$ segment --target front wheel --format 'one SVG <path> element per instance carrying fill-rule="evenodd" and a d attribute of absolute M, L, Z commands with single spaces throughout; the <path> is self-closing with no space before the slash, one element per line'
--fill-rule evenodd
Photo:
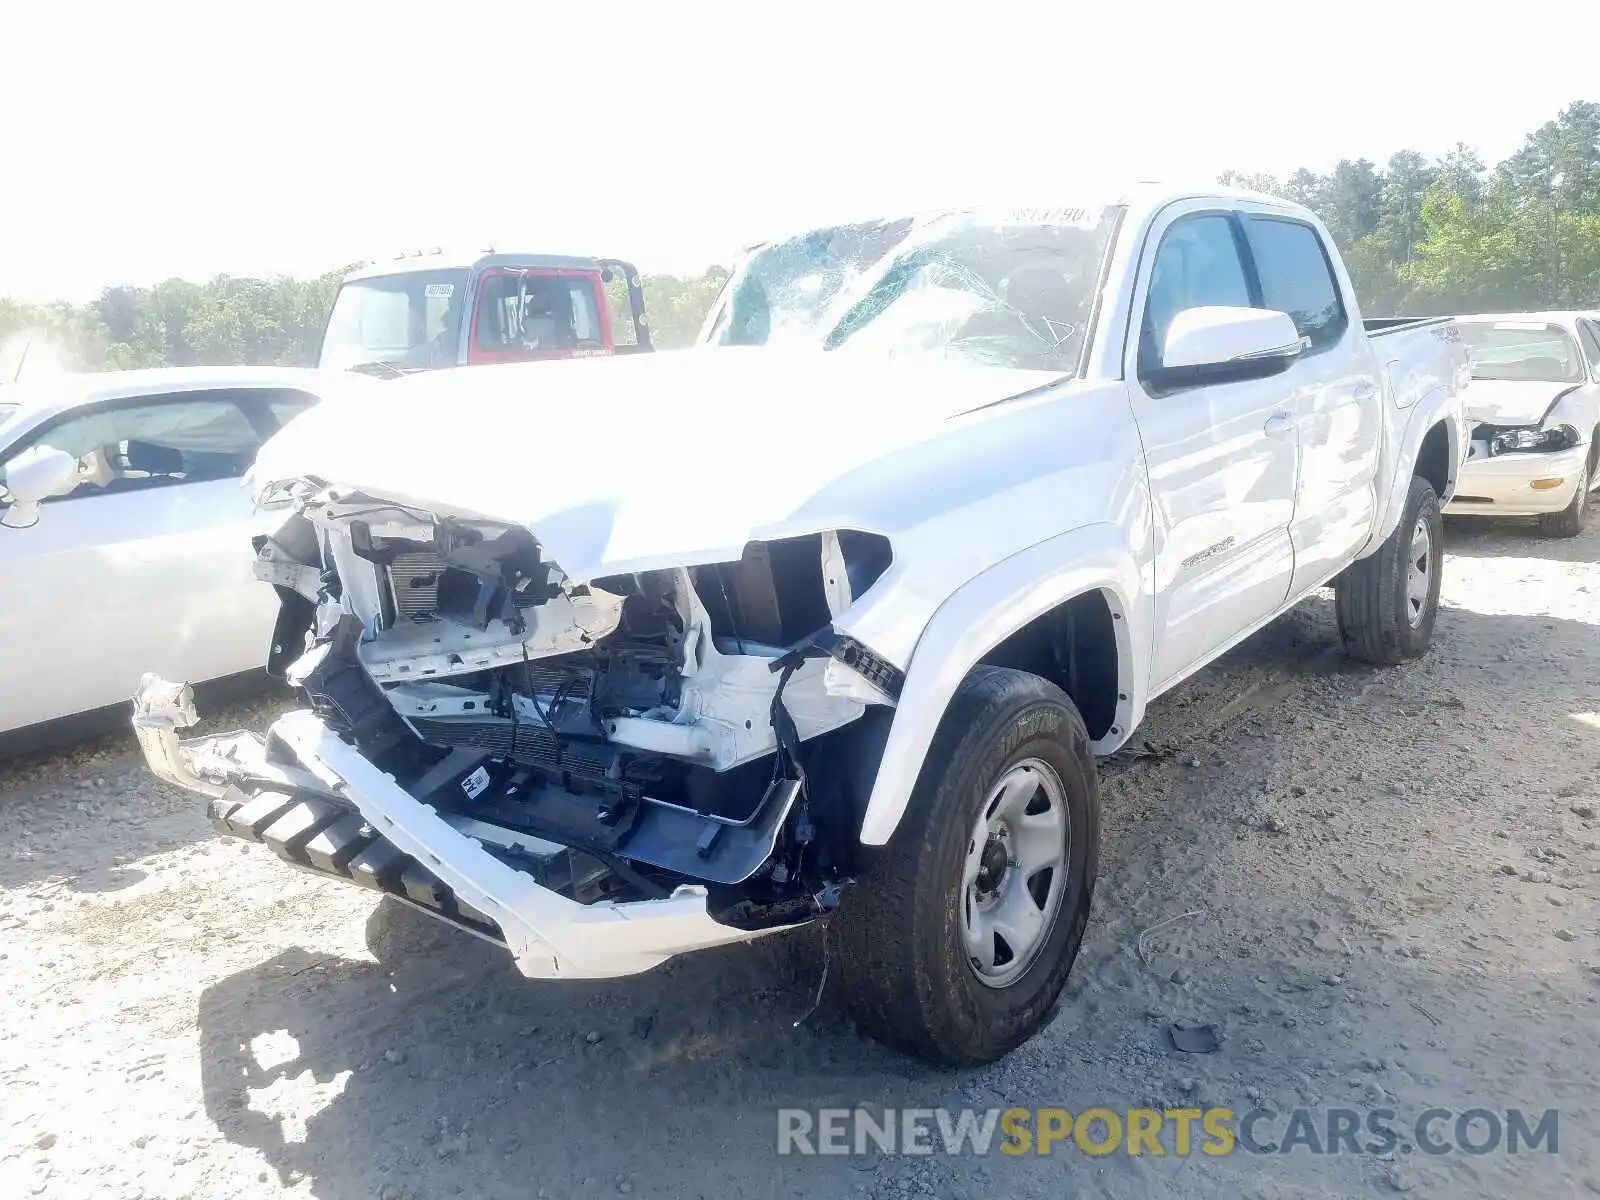
<path fill-rule="evenodd" d="M 836 924 L 844 1001 L 865 1033 L 929 1061 L 962 1066 L 991 1062 L 1023 1042 L 1042 1026 L 1056 1003 L 1082 940 L 1090 908 L 1097 858 L 1099 807 L 1097 777 L 1083 721 L 1068 697 L 1051 683 L 1025 672 L 981 665 L 970 674 L 952 699 L 924 764 L 904 819 L 874 870 L 846 894 Z"/>
<path fill-rule="evenodd" d="M 1437 615 L 1443 554 L 1443 524 L 1437 494 L 1424 478 L 1412 477 L 1400 523 L 1377 551 L 1347 567 L 1335 583 L 1336 617 L 1343 646 L 1351 657 L 1368 663 L 1393 665 L 1419 656 L 1429 647 Z"/>
<path fill-rule="evenodd" d="M 1539 526 L 1541 533 L 1548 537 L 1565 538 L 1575 537 L 1582 533 L 1586 523 L 1590 499 L 1589 490 L 1592 482 L 1590 468 L 1587 462 L 1578 477 L 1576 493 L 1571 503 L 1560 512 L 1539 516 Z"/>

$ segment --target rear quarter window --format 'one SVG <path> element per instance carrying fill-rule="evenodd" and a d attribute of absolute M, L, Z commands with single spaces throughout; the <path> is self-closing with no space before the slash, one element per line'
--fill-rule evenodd
<path fill-rule="evenodd" d="M 1579 320 L 1578 325 L 1581 340 L 1592 374 L 1600 376 L 1600 326 L 1589 320 Z"/>
<path fill-rule="evenodd" d="M 1264 307 L 1287 313 L 1315 351 L 1337 343 L 1348 327 L 1348 319 L 1327 253 L 1316 230 L 1302 222 L 1249 215 L 1244 223 L 1260 283 Z"/>

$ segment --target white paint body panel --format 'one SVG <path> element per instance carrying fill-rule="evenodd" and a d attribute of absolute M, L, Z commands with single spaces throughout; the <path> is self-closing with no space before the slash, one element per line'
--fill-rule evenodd
<path fill-rule="evenodd" d="M 42 505 L 37 523 L 27 528 L 0 527 L 0 577 L 12 584 L 0 609 L 0 733 L 128 701 L 147 669 L 198 682 L 233 675 L 263 665 L 278 606 L 276 595 L 253 578 L 251 537 L 277 527 L 273 516 L 257 512 L 240 479 L 181 484 L 119 494 L 70 497 Z M 61 419 L 132 398 L 181 393 L 194 399 L 219 390 L 286 388 L 310 394 L 328 385 L 315 372 L 267 368 L 223 368 L 61 376 L 22 389 L 22 407 L 0 432 L 0 462 Z"/>

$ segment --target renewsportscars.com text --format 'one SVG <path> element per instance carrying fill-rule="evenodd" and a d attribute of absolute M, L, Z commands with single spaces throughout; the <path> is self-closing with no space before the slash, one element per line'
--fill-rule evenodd
<path fill-rule="evenodd" d="M 1283 1113 L 1259 1107 L 1238 1113 L 1228 1107 L 1116 1110 L 1098 1107 L 1075 1111 L 1057 1107 L 993 1109 L 874 1109 L 859 1108 L 778 1109 L 777 1149 L 783 1155 L 901 1154 L 906 1155 L 1047 1155 L 1058 1152 L 1163 1156 L 1251 1154 L 1386 1155 L 1401 1153 L 1486 1155 L 1559 1152 L 1559 1109 L 1541 1110 L 1429 1107 L 1408 1118 L 1387 1108 L 1298 1108 Z"/>

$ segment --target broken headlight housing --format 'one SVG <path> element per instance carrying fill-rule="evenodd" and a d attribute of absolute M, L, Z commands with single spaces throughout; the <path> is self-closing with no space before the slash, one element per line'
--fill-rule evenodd
<path fill-rule="evenodd" d="M 1580 444 L 1580 435 L 1573 426 L 1562 424 L 1543 429 L 1527 427 L 1502 429 L 1495 430 L 1489 440 L 1491 455 L 1521 452 L 1554 452 L 1569 449 Z"/>

